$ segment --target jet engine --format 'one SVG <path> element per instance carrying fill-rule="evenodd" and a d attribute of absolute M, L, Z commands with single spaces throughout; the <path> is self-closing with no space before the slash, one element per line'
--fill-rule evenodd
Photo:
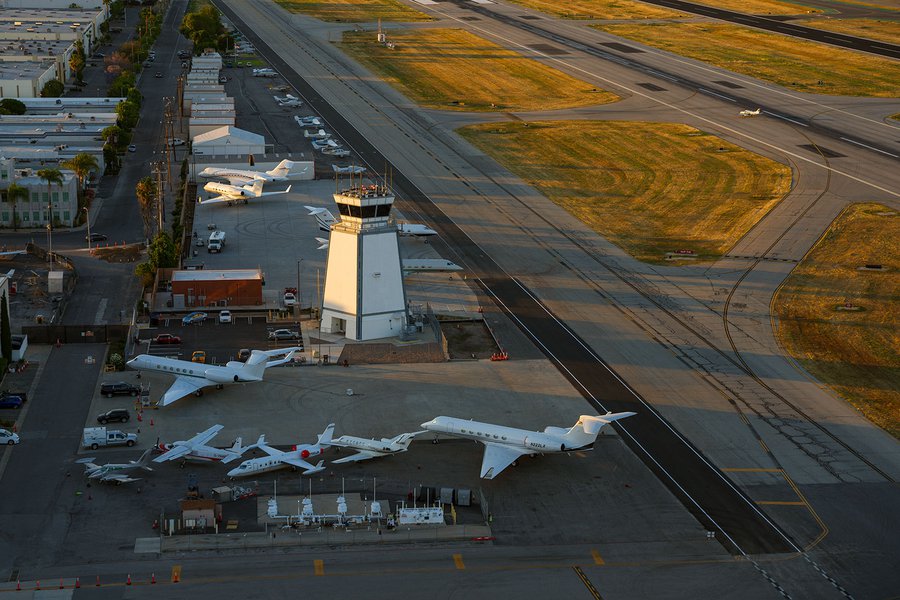
<path fill-rule="evenodd" d="M 211 381 L 218 384 L 233 383 L 244 381 L 259 381 L 260 377 L 247 377 L 247 376 L 228 368 L 218 367 L 212 367 L 205 370 L 204 373 L 205 377 Z"/>

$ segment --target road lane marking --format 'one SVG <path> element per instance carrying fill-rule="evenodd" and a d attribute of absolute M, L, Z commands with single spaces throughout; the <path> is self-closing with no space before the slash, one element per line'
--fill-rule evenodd
<path fill-rule="evenodd" d="M 596 549 L 592 549 L 591 553 L 593 558 L 594 564 L 600 566 L 605 565 L 605 561 L 600 554 Z"/>
<path fill-rule="evenodd" d="M 573 569 L 578 577 L 586 587 L 591 595 L 595 600 L 602 600 L 602 597 L 584 573 L 580 567 L 576 566 Z"/>
<path fill-rule="evenodd" d="M 453 554 L 453 559 L 456 569 L 461 570 L 465 570 L 465 565 L 461 555 L 457 553 L 458 554 Z"/>
<path fill-rule="evenodd" d="M 314 574 L 317 576 L 324 576 L 324 561 L 320 559 L 316 559 L 314 562 Z"/>

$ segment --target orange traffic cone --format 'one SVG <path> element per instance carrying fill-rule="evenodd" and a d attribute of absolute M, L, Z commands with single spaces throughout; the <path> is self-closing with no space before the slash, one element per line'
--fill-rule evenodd
<path fill-rule="evenodd" d="M 98 574 L 96 577 L 96 581 L 95 586 L 99 587 L 100 585 L 101 587 L 100 578 Z"/>
<path fill-rule="evenodd" d="M 127 585 L 129 586 L 132 585 L 131 577 L 130 576 L 130 572 L 127 577 L 126 584 Z"/>
<path fill-rule="evenodd" d="M 35 590 L 40 590 L 40 582 L 38 579 L 36 582 Z"/>
<path fill-rule="evenodd" d="M 75 589 L 80 589 L 80 581 L 79 577 L 76 577 L 75 584 Z"/>
<path fill-rule="evenodd" d="M 60 582 L 59 589 L 64 589 L 63 579 L 61 578 L 60 577 Z"/>
<path fill-rule="evenodd" d="M 21 585 L 19 580 L 17 579 L 16 591 L 21 591 Z"/>
<path fill-rule="evenodd" d="M 172 583 L 178 583 L 180 580 L 180 574 L 178 570 L 173 570 L 172 577 Z"/>
<path fill-rule="evenodd" d="M 155 584 L 156 583 L 155 574 L 156 573 L 152 573 L 151 576 L 151 584 Z"/>
<path fill-rule="evenodd" d="M 140 422 L 142 422 L 142 412 L 138 412 L 137 415 L 137 420 Z"/>
<path fill-rule="evenodd" d="M 152 417 L 151 416 L 150 425 L 151 427 L 154 426 L 154 421 Z"/>

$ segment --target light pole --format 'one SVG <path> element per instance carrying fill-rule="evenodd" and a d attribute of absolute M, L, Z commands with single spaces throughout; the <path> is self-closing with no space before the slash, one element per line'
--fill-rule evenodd
<path fill-rule="evenodd" d="M 48 249 L 49 247 L 48 256 L 50 265 L 49 269 L 52 273 L 53 269 L 53 264 L 52 241 L 52 225 L 48 223 L 46 227 L 48 234 Z"/>
<path fill-rule="evenodd" d="M 91 242 L 90 223 L 89 212 L 88 207 L 84 207 L 82 209 L 85 213 L 86 217 L 87 229 L 88 234 L 87 236 L 89 254 L 91 251 Z"/>
<path fill-rule="evenodd" d="M 300 309 L 301 299 L 301 289 L 300 285 L 301 277 L 301 272 L 303 259 L 301 257 L 297 262 L 297 295 L 296 302 L 298 306 L 298 314 Z"/>

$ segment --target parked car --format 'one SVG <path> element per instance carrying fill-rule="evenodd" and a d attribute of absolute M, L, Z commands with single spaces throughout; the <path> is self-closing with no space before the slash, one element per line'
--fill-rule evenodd
<path fill-rule="evenodd" d="M 180 344 L 182 339 L 178 336 L 166 333 L 162 333 L 153 338 L 153 343 L 164 344 Z"/>
<path fill-rule="evenodd" d="M 182 320 L 183 325 L 189 325 L 202 322 L 208 317 L 207 313 L 198 311 L 194 311 L 186 315 Z"/>
<path fill-rule="evenodd" d="M 86 241 L 94 242 L 99 241 L 105 241 L 109 238 L 107 235 L 100 233 L 92 233 L 85 237 Z"/>
<path fill-rule="evenodd" d="M 156 78 L 162 78 L 163 76 L 163 74 L 161 72 L 157 71 L 154 76 Z"/>
<path fill-rule="evenodd" d="M 135 146 L 137 145 L 131 144 L 133 145 L 129 145 L 127 148 L 129 152 L 136 152 L 137 147 Z"/>
<path fill-rule="evenodd" d="M 230 310 L 221 310 L 218 317 L 219 323 L 232 323 L 232 316 Z"/>
<path fill-rule="evenodd" d="M 206 352 L 201 350 L 193 351 L 191 358 L 191 362 L 201 363 L 205 364 L 206 360 Z"/>
<path fill-rule="evenodd" d="M 186 143 L 184 139 L 178 138 L 173 138 L 171 145 L 176 146 L 184 145 Z"/>
<path fill-rule="evenodd" d="M 116 421 L 124 423 L 130 421 L 130 416 L 127 409 L 113 409 L 97 416 L 98 423 L 103 424 L 110 422 Z"/>
<path fill-rule="evenodd" d="M 277 329 L 268 333 L 268 340 L 299 340 L 301 337 L 300 333 L 286 329 Z"/>
<path fill-rule="evenodd" d="M 0 444 L 7 445 L 14 445 L 19 443 L 20 439 L 17 433 L 11 432 L 5 429 L 0 429 Z"/>
<path fill-rule="evenodd" d="M 18 391 L 12 392 L 8 390 L 3 390 L 0 394 L 0 398 L 11 397 L 9 396 L 19 397 L 23 403 L 27 402 L 27 393 Z"/>
<path fill-rule="evenodd" d="M 23 399 L 18 396 L 13 396 L 12 395 L 8 396 L 0 397 L 0 408 L 7 408 L 18 409 L 22 407 L 24 403 Z"/>
<path fill-rule="evenodd" d="M 101 384 L 100 394 L 109 398 L 118 395 L 124 395 L 137 396 L 141 393 L 141 387 L 124 382 L 105 382 Z"/>

